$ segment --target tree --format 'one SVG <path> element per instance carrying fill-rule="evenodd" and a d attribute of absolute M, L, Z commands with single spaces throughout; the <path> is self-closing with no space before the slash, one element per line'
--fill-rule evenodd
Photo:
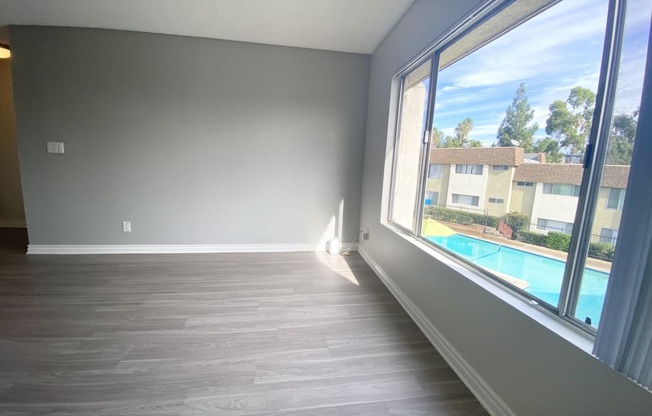
<path fill-rule="evenodd" d="M 460 121 L 455 129 L 453 136 L 444 135 L 442 131 L 436 128 L 433 128 L 432 141 L 433 145 L 437 147 L 448 148 L 459 148 L 478 147 L 482 147 L 482 143 L 478 140 L 473 139 L 469 139 L 469 135 L 473 127 L 473 120 L 469 118 L 466 118 Z"/>
<path fill-rule="evenodd" d="M 558 141 L 549 137 L 539 140 L 535 143 L 534 150 L 537 153 L 546 153 L 546 162 L 551 163 L 561 163 L 563 159 L 563 156 L 560 150 Z"/>
<path fill-rule="evenodd" d="M 525 152 L 531 152 L 534 150 L 533 145 L 533 136 L 539 127 L 537 123 L 530 124 L 534 117 L 534 111 L 529 104 L 524 83 L 521 83 L 516 91 L 514 98 L 511 104 L 507 107 L 505 116 L 497 132 L 497 144 L 504 147 L 515 146 L 523 148 Z"/>
<path fill-rule="evenodd" d="M 444 147 L 444 143 L 445 139 L 444 132 L 440 130 L 433 126 L 433 129 L 431 142 L 433 147 L 439 148 Z"/>
<path fill-rule="evenodd" d="M 594 93 L 588 89 L 581 87 L 574 87 L 570 92 L 568 99 L 566 101 L 556 100 L 549 107 L 549 116 L 546 122 L 546 126 L 545 130 L 549 137 L 557 141 L 560 149 L 564 149 L 572 154 L 582 154 L 590 132 L 596 97 Z"/>
<path fill-rule="evenodd" d="M 627 165 L 631 164 L 634 141 L 636 134 L 636 129 L 638 121 L 638 111 L 635 111 L 631 114 L 621 114 L 614 116 L 611 128 L 607 153 L 607 164 L 623 165 Z"/>

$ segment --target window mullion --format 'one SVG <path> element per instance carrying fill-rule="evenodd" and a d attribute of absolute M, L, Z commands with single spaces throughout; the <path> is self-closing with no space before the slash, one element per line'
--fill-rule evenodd
<path fill-rule="evenodd" d="M 616 92 L 616 86 L 624 26 L 625 0 L 612 0 L 609 6 L 603 58 L 592 126 L 585 154 L 584 169 L 573 233 L 567 261 L 567 266 L 562 284 L 558 307 L 561 316 L 572 317 L 577 304 L 582 276 L 589 247 L 593 222 L 607 151 L 611 120 Z"/>
<path fill-rule="evenodd" d="M 419 188 L 417 195 L 414 231 L 417 236 L 421 236 L 421 225 L 423 220 L 425 195 L 428 176 L 428 169 L 430 157 L 431 141 L 432 131 L 437 80 L 439 68 L 439 53 L 435 53 L 431 60 L 430 85 L 426 113 L 425 130 L 422 137 L 422 153 Z"/>

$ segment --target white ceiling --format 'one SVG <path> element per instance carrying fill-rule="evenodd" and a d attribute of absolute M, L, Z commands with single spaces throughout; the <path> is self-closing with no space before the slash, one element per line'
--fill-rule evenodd
<path fill-rule="evenodd" d="M 372 53 L 386 35 L 415 0 L 0 0 L 0 25 L 41 25 L 102 28 L 242 41 L 368 54 Z"/>

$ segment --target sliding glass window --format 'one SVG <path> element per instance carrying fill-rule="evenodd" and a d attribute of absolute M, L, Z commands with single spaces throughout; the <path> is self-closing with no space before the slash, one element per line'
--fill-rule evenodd
<path fill-rule="evenodd" d="M 521 0 L 490 2 L 452 32 L 413 68 L 402 73 L 402 91 L 394 159 L 390 221 L 408 232 L 590 332 L 598 327 L 618 235 L 619 223 L 626 192 L 641 95 L 652 0 L 581 0 L 577 1 Z"/>

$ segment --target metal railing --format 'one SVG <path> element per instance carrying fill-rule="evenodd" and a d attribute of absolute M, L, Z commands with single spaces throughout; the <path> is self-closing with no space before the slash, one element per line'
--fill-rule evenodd
<path fill-rule="evenodd" d="M 527 231 L 545 234 L 549 232 L 556 232 L 566 234 L 570 236 L 572 233 L 572 227 L 566 227 L 562 228 L 558 227 L 545 226 L 540 224 L 530 223 L 527 228 Z M 617 236 L 610 237 L 598 234 L 591 234 L 590 239 L 590 243 L 600 243 L 605 244 L 614 250 L 617 240 Z"/>

